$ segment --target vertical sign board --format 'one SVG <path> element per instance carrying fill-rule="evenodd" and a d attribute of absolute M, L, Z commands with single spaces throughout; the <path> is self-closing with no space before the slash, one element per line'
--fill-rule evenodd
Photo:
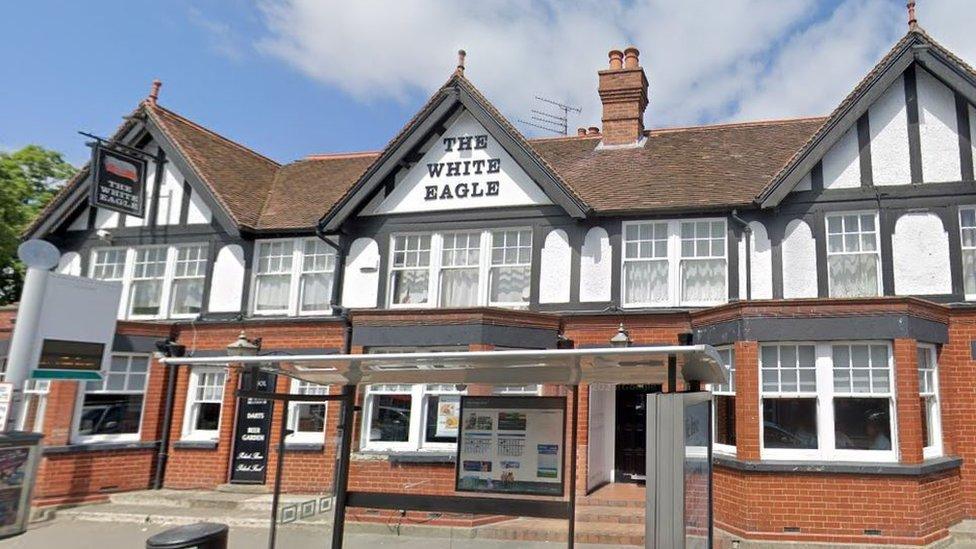
<path fill-rule="evenodd" d="M 266 471 L 268 460 L 269 439 L 273 409 L 273 402 L 267 399 L 241 398 L 239 402 L 237 417 L 235 426 L 234 451 L 232 463 L 231 483 L 240 484 L 263 484 L 266 479 Z M 260 371 L 255 373 L 255 390 L 263 392 L 271 392 L 275 386 L 276 375 L 266 372 Z"/>
<path fill-rule="evenodd" d="M 94 207 L 112 210 L 131 216 L 141 218 L 145 215 L 146 180 L 147 162 L 143 159 L 100 146 L 94 146 L 93 151 L 93 180 L 90 203 Z"/>
<path fill-rule="evenodd" d="M 459 432 L 456 474 L 456 491 L 558 496 L 564 493 L 564 473 L 566 399 L 562 397 L 495 397 L 463 396 L 461 402 L 461 419 Z"/>
<path fill-rule="evenodd" d="M 27 517 L 30 507 L 28 500 L 37 464 L 40 447 L 35 440 L 33 445 L 6 445 L 0 446 L 0 538 L 21 533 L 26 529 Z"/>

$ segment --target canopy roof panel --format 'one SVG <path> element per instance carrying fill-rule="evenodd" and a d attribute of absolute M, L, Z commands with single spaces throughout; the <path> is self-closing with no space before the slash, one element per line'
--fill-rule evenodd
<path fill-rule="evenodd" d="M 544 350 L 508 350 L 500 351 L 309 355 L 282 355 L 239 357 L 226 356 L 165 358 L 161 361 L 167 364 L 191 365 L 259 364 L 262 369 L 306 381 L 321 384 L 429 383 L 479 383 L 499 385 L 541 383 L 574 384 L 595 382 L 637 384 L 658 384 L 666 381 L 668 357 L 676 357 L 677 372 L 686 382 L 723 383 L 727 380 L 725 370 L 715 349 L 707 345 L 645 347 Z"/>

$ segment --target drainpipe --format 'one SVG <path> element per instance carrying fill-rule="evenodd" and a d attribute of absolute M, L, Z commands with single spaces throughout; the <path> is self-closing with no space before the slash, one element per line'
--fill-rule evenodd
<path fill-rule="evenodd" d="M 745 266 L 746 288 L 745 300 L 751 300 L 751 237 L 752 231 L 747 221 L 738 216 L 737 210 L 733 209 L 730 215 L 731 219 L 740 224 L 743 228 L 743 232 L 745 236 Z"/>
<path fill-rule="evenodd" d="M 153 489 L 161 489 L 163 485 L 168 458 L 168 453 L 175 399 L 178 365 L 166 364 L 166 384 L 164 410 L 160 447 L 157 455 L 155 471 L 153 482 Z M 171 356 L 174 345 L 175 335 L 173 329 L 166 344 L 166 356 Z"/>

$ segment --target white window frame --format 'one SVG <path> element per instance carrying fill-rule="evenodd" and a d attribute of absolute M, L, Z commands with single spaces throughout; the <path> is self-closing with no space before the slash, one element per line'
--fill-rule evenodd
<path fill-rule="evenodd" d="M 934 399 L 935 411 L 934 417 L 928 415 L 928 409 L 924 410 L 928 419 L 928 430 L 934 436 L 936 443 L 928 446 L 927 440 L 923 440 L 923 457 L 927 459 L 942 456 L 944 451 L 942 425 L 942 417 L 939 372 L 938 353 L 935 345 L 924 343 L 918 343 L 918 352 L 928 354 L 931 366 L 932 383 L 928 390 L 924 390 L 921 378 L 923 374 L 921 364 L 917 364 L 920 376 L 919 397 L 929 397 Z"/>
<path fill-rule="evenodd" d="M 497 396 L 539 396 L 542 394 L 543 384 L 527 384 L 523 385 L 494 385 L 492 388 L 492 395 Z"/>
<path fill-rule="evenodd" d="M 899 441 L 896 392 L 897 384 L 892 345 L 890 341 L 863 340 L 846 340 L 823 342 L 764 342 L 760 344 L 757 357 L 759 376 L 759 431 L 760 455 L 762 460 L 800 460 L 875 462 L 897 462 L 899 458 Z M 834 424 L 834 398 L 888 398 L 889 407 L 891 450 L 862 450 L 836 449 L 836 440 Z M 763 400 L 767 398 L 814 398 L 816 402 L 817 436 L 818 449 L 765 448 Z M 883 395 L 879 393 L 859 393 L 837 392 L 834 388 L 833 359 L 832 351 L 834 345 L 883 345 L 887 347 L 888 360 L 889 392 Z M 799 379 L 796 392 L 765 391 L 762 380 L 762 348 L 769 346 L 814 346 L 816 391 L 799 391 Z"/>
<path fill-rule="evenodd" d="M 184 280 L 195 280 L 199 279 L 203 287 L 205 294 L 206 286 L 207 272 L 209 265 L 209 247 L 205 244 L 182 244 L 174 246 L 174 251 L 170 252 L 172 265 L 171 270 L 171 275 L 168 279 L 169 295 L 167 301 L 168 305 L 167 309 L 170 313 L 169 318 L 178 319 L 196 318 L 200 313 L 173 313 L 174 305 L 173 300 L 175 296 L 174 288 L 177 281 Z M 202 250 L 202 260 L 204 265 L 204 270 L 202 275 L 187 276 L 188 275 L 177 275 L 177 266 L 180 261 L 179 254 L 183 249 L 197 248 Z M 201 294 L 201 313 L 204 308 L 203 297 Z M 201 259 L 195 259 L 186 262 L 199 263 Z"/>
<path fill-rule="evenodd" d="M 329 405 L 327 401 L 315 402 L 304 401 L 300 402 L 289 402 L 288 429 L 292 431 L 285 439 L 286 444 L 324 444 L 325 431 L 328 426 L 328 413 Z M 305 431 L 298 431 L 298 416 L 297 409 L 303 405 L 319 405 L 325 405 L 325 416 L 323 422 L 323 430 L 319 432 Z M 298 379 L 291 379 L 290 394 L 302 395 L 317 394 L 326 395 L 330 394 L 330 386 L 305 382 Z"/>
<path fill-rule="evenodd" d="M 381 384 L 377 385 L 367 385 L 364 392 L 363 419 L 361 426 L 360 450 L 370 452 L 379 452 L 450 451 L 456 449 L 456 443 L 432 442 L 425 442 L 426 434 L 426 418 L 428 411 L 428 396 L 453 395 L 465 395 L 467 390 L 459 390 L 456 386 L 449 389 L 450 384 Z M 407 441 L 369 441 L 370 425 L 373 414 L 374 395 L 398 394 L 411 396 L 410 420 Z"/>
<path fill-rule="evenodd" d="M 965 262 L 964 258 L 967 251 L 970 252 L 976 253 L 976 245 L 967 246 L 963 237 L 964 231 L 968 229 L 972 230 L 976 229 L 976 225 L 971 227 L 963 225 L 963 212 L 972 212 L 976 217 L 976 206 L 968 206 L 966 207 L 961 207 L 958 214 L 960 233 L 961 255 L 959 260 L 962 264 L 964 287 L 965 289 L 965 281 L 967 277 L 965 270 Z M 976 294 L 970 293 L 965 293 L 965 300 L 976 300 Z"/>
<path fill-rule="evenodd" d="M 511 308 L 525 308 L 531 303 L 531 284 L 533 264 L 532 259 L 535 244 L 533 230 L 528 227 L 512 227 L 514 228 L 491 229 L 487 231 L 488 235 L 488 240 L 486 253 L 488 257 L 487 260 L 487 275 L 481 282 L 484 287 L 484 291 L 486 295 L 487 304 L 491 306 Z M 530 298 L 525 301 L 509 302 L 500 302 L 491 301 L 490 297 L 491 271 L 497 268 L 521 268 L 526 266 L 529 271 L 529 284 Z M 519 261 L 512 263 L 503 260 L 500 264 L 494 264 L 492 256 L 494 247 L 495 232 L 527 232 L 529 236 L 529 261 L 527 264 Z"/>
<path fill-rule="evenodd" d="M 881 233 L 879 212 L 872 210 L 860 210 L 856 211 L 831 212 L 824 215 L 824 234 L 826 253 L 825 259 L 828 263 L 825 267 L 827 274 L 828 296 L 832 298 L 839 297 L 834 294 L 829 262 L 831 256 L 852 255 L 863 255 L 874 254 L 876 261 L 876 276 L 877 286 L 875 295 L 861 297 L 877 297 L 883 295 L 881 244 L 880 237 Z M 829 219 L 834 218 L 841 218 L 853 215 L 857 216 L 872 215 L 874 220 L 875 251 L 871 252 L 860 251 L 856 252 L 831 252 L 829 241 Z M 858 231 L 859 237 L 866 233 Z M 849 233 L 841 232 L 842 237 Z"/>
<path fill-rule="evenodd" d="M 725 384 L 710 384 L 709 389 L 714 396 L 729 396 L 736 398 L 736 391 L 735 376 L 736 372 L 735 363 L 735 354 L 733 346 L 724 346 L 715 348 L 724 361 L 723 353 L 728 353 L 728 363 L 723 365 L 729 377 L 729 383 Z M 713 450 L 715 452 L 734 456 L 737 452 L 737 446 L 718 443 L 716 440 L 717 432 L 717 401 L 713 397 L 712 402 L 712 428 Z M 735 415 L 735 406 L 731 412 Z"/>
<path fill-rule="evenodd" d="M 249 294 L 249 313 L 254 316 L 319 316 L 332 314 L 332 309 L 301 311 L 302 285 L 302 275 L 307 273 L 304 270 L 304 249 L 306 241 L 320 240 L 315 237 L 305 238 L 267 239 L 255 240 L 254 245 Z M 289 287 L 287 306 L 281 309 L 257 311 L 257 289 L 259 253 L 261 245 L 272 243 L 291 243 L 291 263 Z M 332 284 L 335 285 L 335 269 L 336 263 L 335 250 L 331 248 Z M 320 273 L 329 271 L 310 271 L 308 273 Z M 280 275 L 287 275 L 283 271 Z"/>
<path fill-rule="evenodd" d="M 620 277 L 621 307 L 626 308 L 642 308 L 688 306 L 712 306 L 728 302 L 729 278 L 728 270 L 729 260 L 729 244 L 727 219 L 720 217 L 707 217 L 705 218 L 690 218 L 623 221 L 621 230 Z M 626 235 L 628 226 L 666 223 L 668 228 L 667 248 L 668 276 L 668 300 L 659 302 L 626 302 L 627 289 L 626 282 L 626 264 L 631 263 L 646 262 L 652 260 L 660 261 L 666 258 L 627 258 L 626 247 L 628 242 Z M 715 301 L 682 301 L 681 297 L 683 286 L 682 263 L 687 260 L 706 260 L 709 259 L 719 259 L 725 261 L 723 299 Z M 724 256 L 714 255 L 690 258 L 683 258 L 681 252 L 681 224 L 697 222 L 721 222 L 723 226 Z"/>
<path fill-rule="evenodd" d="M 225 367 L 215 366 L 198 366 L 190 368 L 189 379 L 184 408 L 181 440 L 194 441 L 216 441 L 219 437 L 220 429 L 226 419 L 223 404 L 227 381 L 227 371 Z M 200 383 L 200 377 L 206 374 L 224 374 L 224 384 L 221 390 L 221 397 L 219 401 L 209 400 L 200 401 L 195 396 Z M 202 430 L 194 428 L 198 415 L 197 404 L 219 402 L 220 410 L 217 429 L 213 430 Z"/>
<path fill-rule="evenodd" d="M 88 278 L 95 278 L 96 260 L 99 253 L 112 250 L 124 251 L 124 262 L 122 278 L 104 278 L 99 280 L 120 282 L 122 286 L 122 297 L 119 310 L 118 318 L 132 320 L 151 320 L 196 318 L 198 314 L 172 314 L 171 294 L 174 281 L 175 267 L 179 249 L 189 247 L 202 247 L 209 263 L 209 244 L 205 242 L 189 242 L 169 245 L 151 245 L 127 247 L 114 246 L 93 248 L 89 253 Z M 162 285 L 160 300 L 160 311 L 154 315 L 137 315 L 131 313 L 133 302 L 133 286 L 137 249 L 162 248 L 166 250 L 164 273 L 161 279 Z M 207 275 L 204 274 L 204 285 L 207 285 Z M 205 307 L 205 303 L 201 303 L 201 308 Z"/>
<path fill-rule="evenodd" d="M 112 359 L 124 357 L 127 361 L 127 368 L 125 373 L 126 381 L 132 375 L 131 368 L 134 359 L 140 359 L 145 360 L 146 366 L 145 372 L 135 374 L 144 376 L 143 386 L 141 390 L 124 389 L 120 390 L 109 390 L 104 388 L 108 378 L 106 372 L 102 372 L 102 389 L 91 391 L 90 394 L 138 394 L 142 396 L 142 402 L 139 420 L 139 428 L 136 433 L 89 435 L 83 435 L 79 434 L 80 425 L 85 395 L 90 393 L 87 389 L 87 382 L 79 381 L 72 423 L 70 441 L 75 444 L 82 444 L 137 441 L 141 439 L 141 430 L 147 404 L 146 399 L 151 367 L 151 355 L 132 353 L 112 353 Z M 39 394 L 47 394 L 48 388 L 35 387 L 31 392 Z"/>
<path fill-rule="evenodd" d="M 526 266 L 520 263 L 516 264 L 492 265 L 491 257 L 493 238 L 493 233 L 497 231 L 528 231 L 533 253 L 536 246 L 533 228 L 525 226 L 479 229 L 463 229 L 427 232 L 397 232 L 390 235 L 388 256 L 389 262 L 386 279 L 387 306 L 392 309 L 446 308 L 441 302 L 441 289 L 444 270 L 455 268 L 443 266 L 444 236 L 449 234 L 476 233 L 480 234 L 480 244 L 478 269 L 479 279 L 476 304 L 470 306 L 488 306 L 521 309 L 529 307 L 530 302 L 490 302 L 490 273 L 493 268 L 512 266 Z M 399 270 L 414 270 L 414 267 L 402 268 L 394 267 L 395 242 L 397 237 L 430 236 L 430 260 L 428 266 L 428 299 L 426 303 L 407 303 L 399 304 L 394 302 L 394 292 L 393 273 Z M 530 254 L 530 260 L 528 264 L 530 271 L 534 268 Z"/>

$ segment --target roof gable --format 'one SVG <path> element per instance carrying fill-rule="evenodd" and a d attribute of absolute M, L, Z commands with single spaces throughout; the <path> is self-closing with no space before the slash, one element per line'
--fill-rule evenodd
<path fill-rule="evenodd" d="M 777 206 L 812 170 L 815 166 L 855 125 L 860 117 L 914 64 L 923 67 L 961 94 L 972 103 L 976 103 L 976 71 L 931 38 L 926 32 L 917 27 L 909 31 L 858 84 L 828 117 L 816 132 L 795 153 L 757 196 L 756 201 L 764 208 Z"/>
<path fill-rule="evenodd" d="M 431 142 L 434 136 L 444 135 L 447 130 L 445 124 L 458 120 L 463 112 L 483 128 L 486 133 L 543 192 L 550 201 L 560 206 L 570 215 L 577 218 L 585 217 L 589 208 L 520 134 L 462 74 L 455 73 L 388 145 L 361 177 L 327 213 L 319 222 L 319 227 L 326 232 L 334 232 L 348 219 L 370 203 L 392 175 L 403 167 L 410 167 L 419 159 L 415 155 L 420 147 Z"/>

